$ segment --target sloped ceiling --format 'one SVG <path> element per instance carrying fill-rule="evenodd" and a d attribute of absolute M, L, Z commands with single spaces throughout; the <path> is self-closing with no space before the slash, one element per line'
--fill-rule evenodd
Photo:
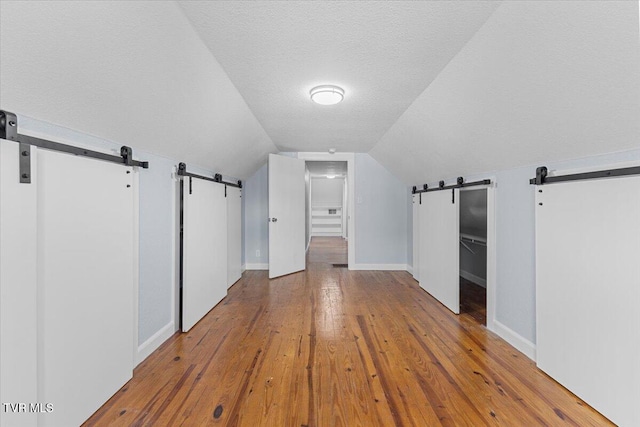
<path fill-rule="evenodd" d="M 333 147 L 340 151 L 368 152 L 408 185 L 526 165 L 639 147 L 640 68 L 637 1 L 423 1 L 355 2 L 187 1 L 119 1 L 4 1 L 0 1 L 0 106 L 4 109 L 244 179 L 264 163 L 270 151 L 323 151 Z M 344 102 L 333 107 L 321 107 L 308 101 L 309 88 L 324 83 L 340 84 L 347 92 Z"/>
<path fill-rule="evenodd" d="M 268 153 L 278 151 L 220 65 L 203 44 L 175 2 L 147 1 L 80 1 L 70 2 L 0 1 L 0 105 L 3 109 L 157 154 L 239 178 L 246 178 L 265 162 Z"/>
<path fill-rule="evenodd" d="M 282 151 L 325 151 L 332 147 L 343 152 L 368 152 L 407 108 L 424 90 L 485 22 L 499 3 L 487 1 L 392 1 L 372 2 L 350 1 L 180 1 L 179 4 L 199 35 L 222 66 L 274 143 Z M 309 90 L 319 84 L 337 84 L 346 90 L 345 101 L 335 106 L 329 107 L 316 105 L 309 101 Z"/>
<path fill-rule="evenodd" d="M 408 184 L 434 183 L 439 180 L 521 166 L 631 149 L 640 148 L 640 65 L 638 1 L 603 2 L 591 1 L 569 2 L 532 2 L 514 1 L 503 3 L 471 40 L 385 134 L 370 154 Z"/>

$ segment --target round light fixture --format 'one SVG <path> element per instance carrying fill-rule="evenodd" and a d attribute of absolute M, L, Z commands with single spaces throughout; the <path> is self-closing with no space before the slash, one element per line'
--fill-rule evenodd
<path fill-rule="evenodd" d="M 310 96 L 313 101 L 318 104 L 323 105 L 332 105 L 336 104 L 340 102 L 344 99 L 344 90 L 338 86 L 330 85 L 322 85 L 312 88 L 310 91 Z"/>

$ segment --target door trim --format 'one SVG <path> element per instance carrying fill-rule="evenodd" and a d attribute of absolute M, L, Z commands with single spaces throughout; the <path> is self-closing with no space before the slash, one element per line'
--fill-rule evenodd
<path fill-rule="evenodd" d="M 347 167 L 348 212 L 348 236 L 347 240 L 348 250 L 348 269 L 351 270 L 355 269 L 356 238 L 355 217 L 355 153 L 334 153 L 334 154 L 318 152 L 298 152 L 298 158 L 307 161 L 347 161 Z"/>
<path fill-rule="evenodd" d="M 496 221 L 496 176 L 490 176 L 491 184 L 484 186 L 479 186 L 467 188 L 461 188 L 460 191 L 469 191 L 486 189 L 487 205 L 487 259 L 486 288 L 486 325 L 487 329 L 499 334 L 496 317 Z"/>

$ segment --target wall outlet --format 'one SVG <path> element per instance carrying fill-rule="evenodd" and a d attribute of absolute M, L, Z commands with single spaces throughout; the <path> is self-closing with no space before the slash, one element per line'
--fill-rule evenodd
<path fill-rule="evenodd" d="M 260 258 L 261 254 L 260 256 L 260 250 L 256 250 L 256 257 L 259 258 Z"/>

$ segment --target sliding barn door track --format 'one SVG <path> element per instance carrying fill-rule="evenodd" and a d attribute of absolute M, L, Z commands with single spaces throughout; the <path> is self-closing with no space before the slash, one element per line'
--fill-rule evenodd
<path fill-rule="evenodd" d="M 133 153 L 131 148 L 127 146 L 122 146 L 120 150 L 120 156 L 100 152 L 21 134 L 18 131 L 18 122 L 16 114 L 4 110 L 0 110 L 0 138 L 19 143 L 20 156 L 19 161 L 19 175 L 20 183 L 31 183 L 31 146 L 34 146 L 45 149 L 55 151 L 121 164 L 127 166 L 132 166 L 141 167 L 145 169 L 149 168 L 149 162 L 145 161 L 138 161 L 133 159 Z"/>

